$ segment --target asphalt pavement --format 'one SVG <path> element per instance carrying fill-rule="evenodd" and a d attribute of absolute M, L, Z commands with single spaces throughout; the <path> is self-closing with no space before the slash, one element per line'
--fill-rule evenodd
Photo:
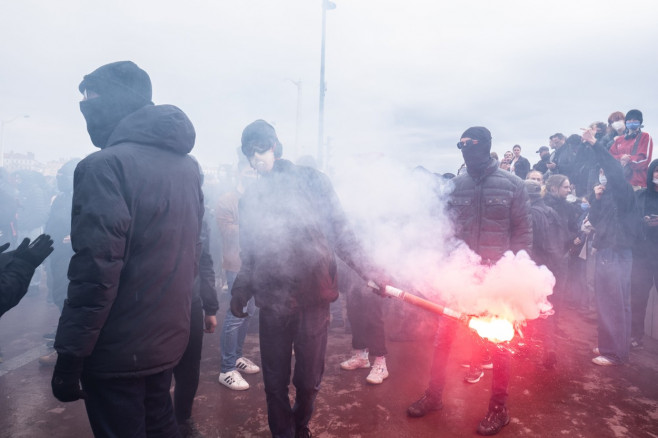
<path fill-rule="evenodd" d="M 601 367 L 591 363 L 592 349 L 596 344 L 596 315 L 591 312 L 584 314 L 567 308 L 560 319 L 561 334 L 557 341 L 558 362 L 555 369 L 549 371 L 543 366 L 541 349 L 533 340 L 526 340 L 526 347 L 514 355 L 509 402 L 511 421 L 498 436 L 506 437 L 658 437 L 658 341 L 646 337 L 643 349 L 632 351 L 629 363 L 614 367 Z M 486 371 L 479 383 L 469 384 L 462 381 L 466 369 L 459 366 L 460 361 L 466 359 L 465 342 L 455 342 L 442 409 L 420 419 L 406 417 L 407 406 L 421 396 L 428 382 L 432 348 L 431 323 L 413 341 L 389 342 L 387 360 L 390 377 L 379 386 L 366 383 L 367 369 L 348 371 L 340 370 L 339 363 L 350 355 L 351 337 L 344 328 L 335 327 L 330 330 L 325 375 L 310 427 L 315 437 L 414 438 L 476 436 L 475 429 L 486 412 L 491 386 L 491 371 Z M 48 302 L 44 289 L 29 294 L 16 308 L 0 318 L 0 345 L 3 361 L 0 365 L 0 437 L 27 438 L 92 437 L 83 402 L 60 403 L 50 393 L 52 367 L 39 364 L 38 357 L 50 351 L 42 334 L 54 331 L 58 316 L 56 307 Z M 192 415 L 205 437 L 269 437 L 262 374 L 244 376 L 252 388 L 242 392 L 232 391 L 218 383 L 219 365 L 219 332 L 205 335 L 200 383 Z M 245 344 L 244 355 L 260 365 L 257 333 L 249 333 Z M 387 298 L 387 316 L 391 327 L 400 325 L 399 306 L 407 305 Z M 218 315 L 220 327 L 227 305 L 225 295 Z M 433 319 L 416 309 L 406 310 L 426 321 Z"/>

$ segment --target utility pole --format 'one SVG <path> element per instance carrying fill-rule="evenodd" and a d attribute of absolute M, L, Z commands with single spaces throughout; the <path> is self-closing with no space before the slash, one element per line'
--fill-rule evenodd
<path fill-rule="evenodd" d="M 319 114 L 318 137 L 318 165 L 319 169 L 322 169 L 324 165 L 324 101 L 326 88 L 325 79 L 325 51 L 326 29 L 326 11 L 336 9 L 336 4 L 328 0 L 322 0 L 322 27 L 321 50 L 320 90 L 319 103 Z"/>

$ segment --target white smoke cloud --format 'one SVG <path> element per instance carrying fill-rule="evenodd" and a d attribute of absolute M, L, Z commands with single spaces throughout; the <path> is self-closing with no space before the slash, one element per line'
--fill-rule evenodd
<path fill-rule="evenodd" d="M 363 241 L 366 250 L 399 284 L 393 285 L 460 312 L 477 315 L 487 313 L 515 321 L 529 320 L 552 312 L 547 298 L 552 292 L 555 280 L 551 272 L 544 266 L 537 266 L 524 251 L 515 255 L 509 252 L 494 266 L 483 266 L 479 256 L 454 237 L 454 228 L 445 208 L 453 186 L 451 182 L 421 169 L 409 169 L 383 155 L 356 156 L 352 155 L 336 161 L 341 164 L 331 176 L 348 217 L 354 222 L 356 232 Z"/>

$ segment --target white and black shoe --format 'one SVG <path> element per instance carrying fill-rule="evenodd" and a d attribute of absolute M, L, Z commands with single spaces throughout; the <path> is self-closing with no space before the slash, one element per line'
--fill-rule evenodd
<path fill-rule="evenodd" d="M 246 374 L 255 374 L 259 372 L 260 368 L 254 363 L 248 359 L 244 357 L 240 357 L 236 362 L 236 369 Z"/>
<path fill-rule="evenodd" d="M 233 370 L 226 373 L 220 373 L 219 378 L 219 382 L 230 389 L 240 391 L 249 389 L 249 384 L 242 377 L 240 373 L 236 370 Z"/>

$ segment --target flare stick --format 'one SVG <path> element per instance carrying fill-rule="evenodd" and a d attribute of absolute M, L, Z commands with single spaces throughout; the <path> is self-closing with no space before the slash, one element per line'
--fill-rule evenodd
<path fill-rule="evenodd" d="M 384 291 L 387 296 L 399 299 L 410 304 L 439 315 L 443 315 L 459 321 L 467 325 L 471 318 L 469 315 L 465 314 L 435 303 L 404 291 L 389 285 L 386 285 Z M 373 282 L 369 280 L 368 286 L 374 289 L 381 289 Z"/>

